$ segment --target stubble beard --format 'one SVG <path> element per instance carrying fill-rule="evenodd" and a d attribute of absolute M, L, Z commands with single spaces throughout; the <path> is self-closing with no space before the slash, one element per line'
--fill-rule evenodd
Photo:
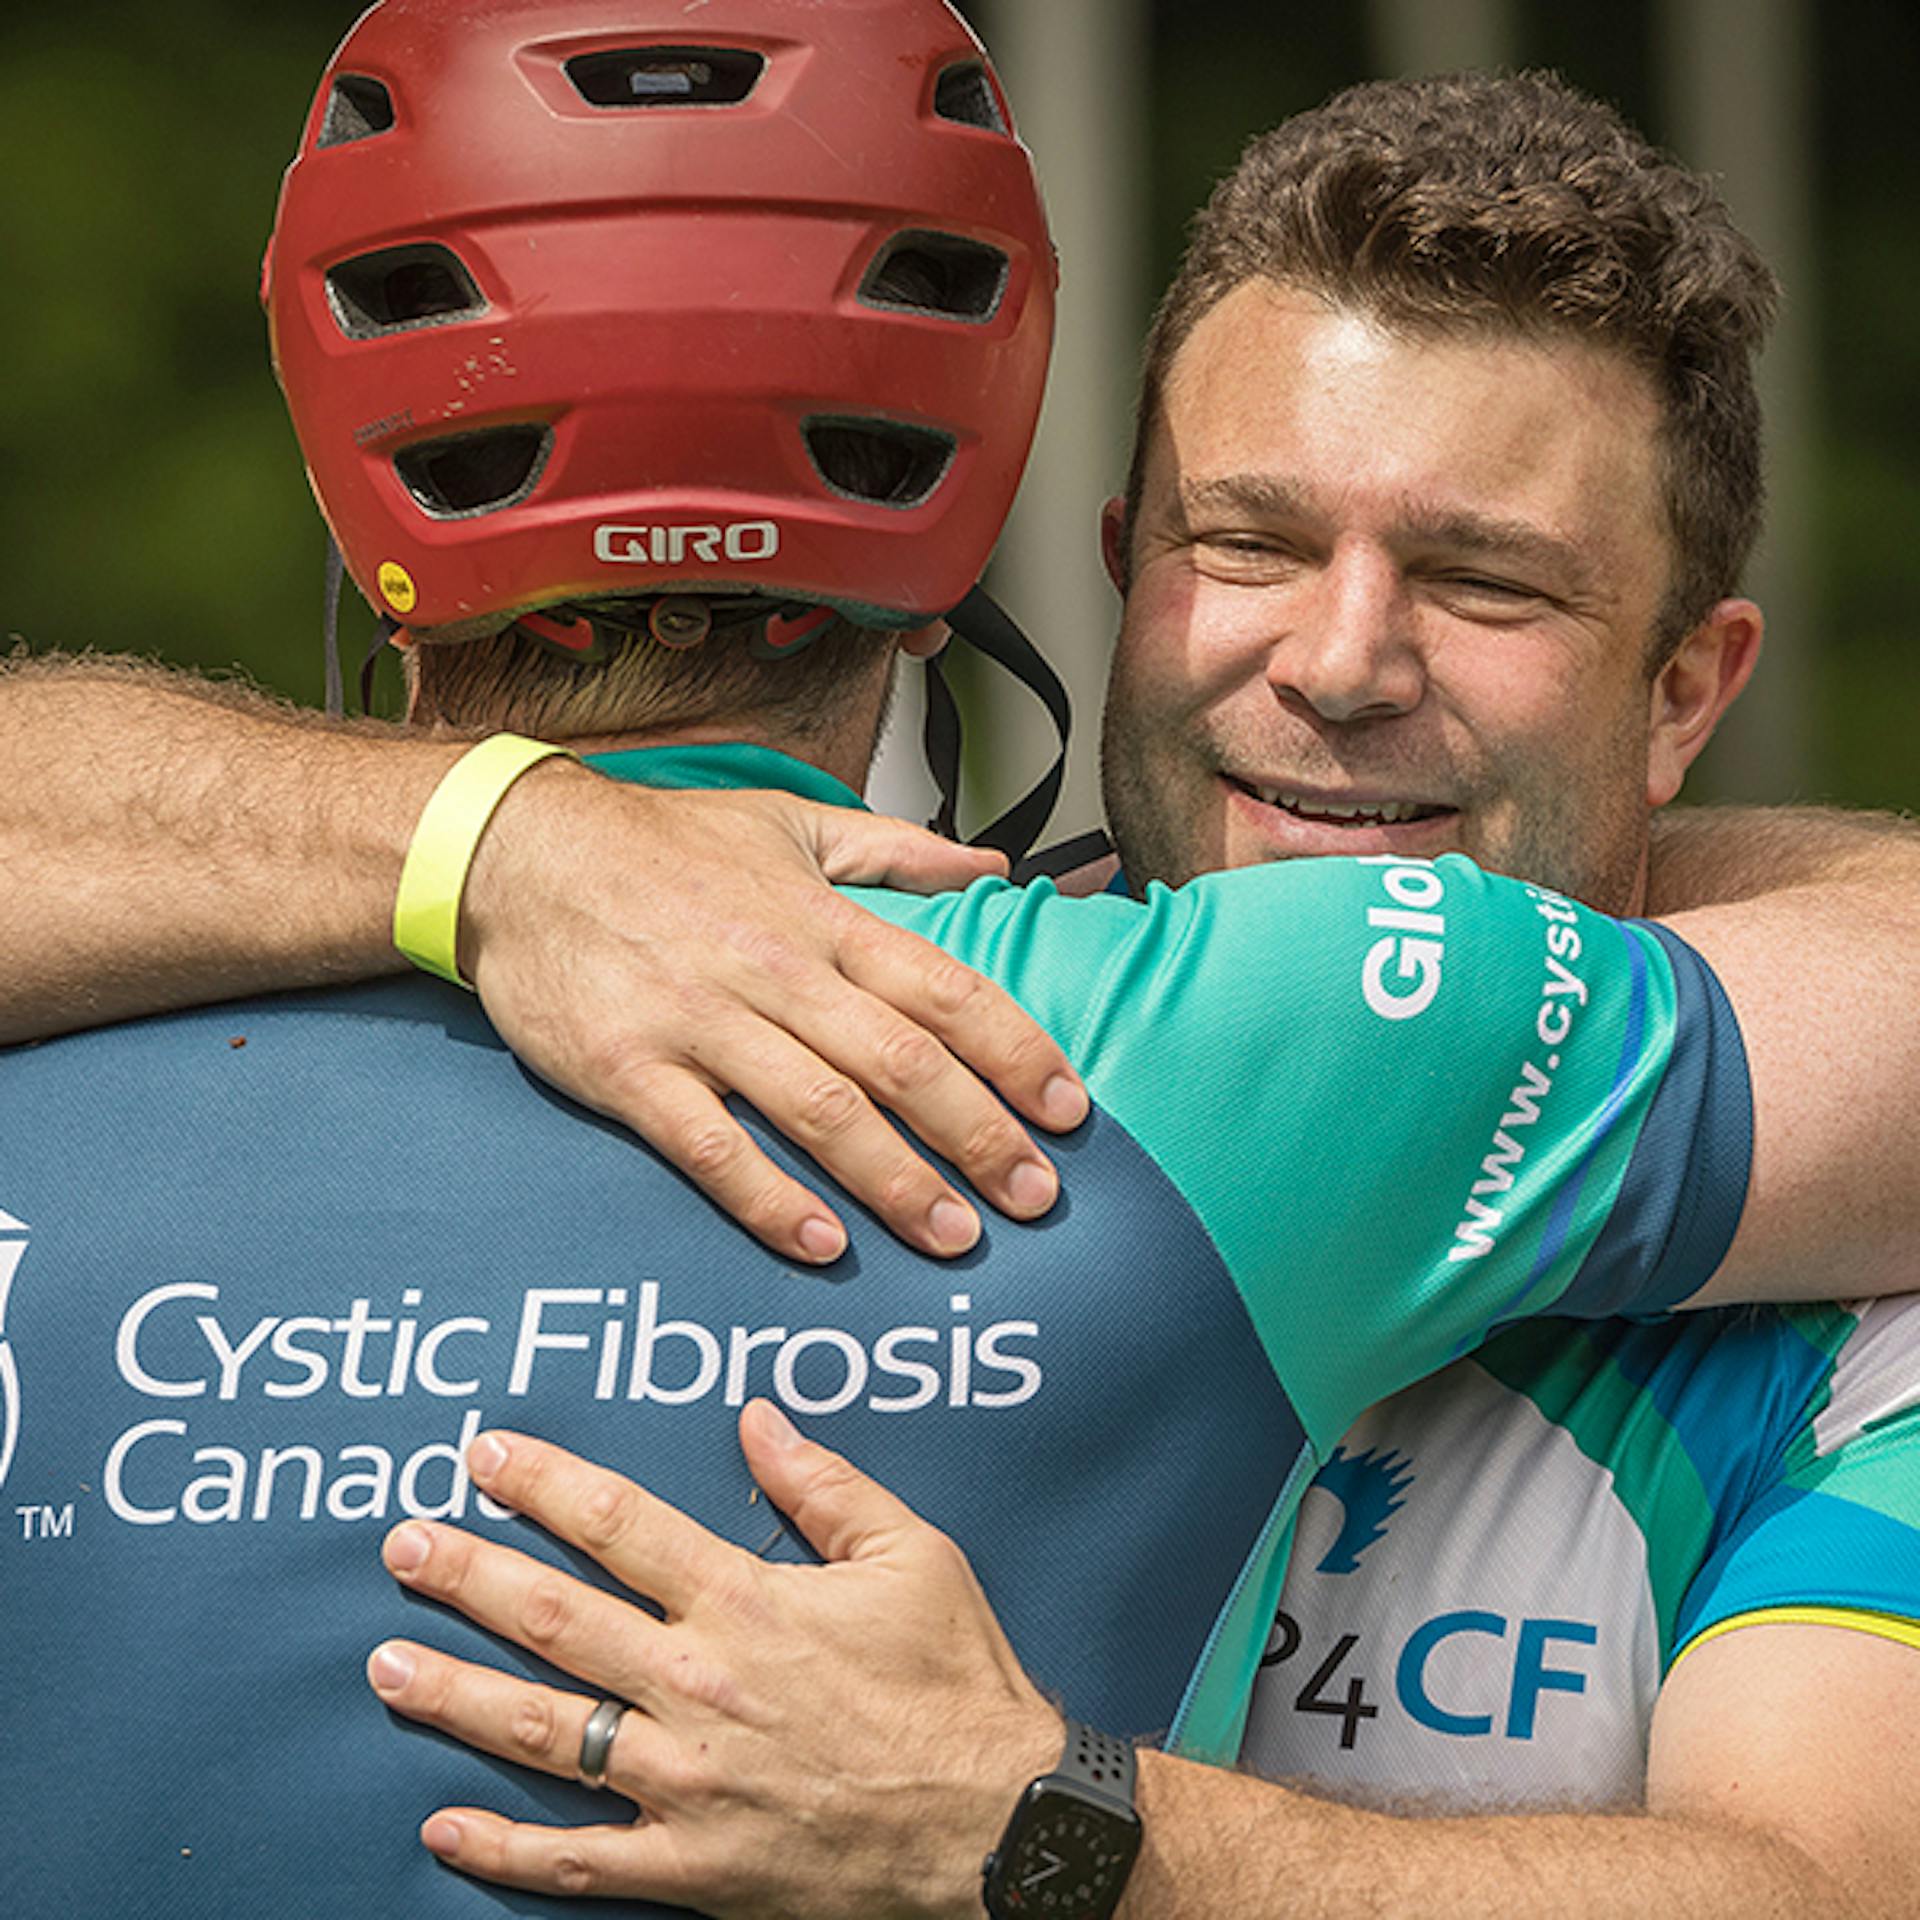
<path fill-rule="evenodd" d="M 1554 773 L 1548 765 L 1528 772 L 1524 796 L 1508 810 L 1509 819 L 1489 821 L 1468 802 L 1458 848 L 1486 870 L 1529 881 L 1607 913 L 1621 915 L 1637 911 L 1643 898 L 1649 815 L 1644 802 L 1644 739 L 1623 735 L 1610 752 L 1604 777 L 1589 778 L 1590 791 L 1556 803 Z M 1136 893 L 1155 880 L 1174 887 L 1227 864 L 1223 844 L 1209 847 L 1203 837 L 1219 820 L 1219 795 L 1200 755 L 1167 754 L 1157 775 L 1154 757 L 1138 747 L 1144 731 L 1123 697 L 1110 702 L 1102 725 L 1101 782 L 1107 822 L 1127 876 Z"/>

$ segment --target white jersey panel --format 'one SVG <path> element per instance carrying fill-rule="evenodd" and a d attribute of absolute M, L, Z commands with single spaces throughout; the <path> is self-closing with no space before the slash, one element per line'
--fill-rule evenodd
<path fill-rule="evenodd" d="M 1365 1413 L 1303 1501 L 1279 1616 L 1258 1683 L 1241 1759 L 1262 1775 L 1304 1778 L 1344 1798 L 1417 1803 L 1432 1809 L 1616 1805 L 1642 1797 L 1645 1730 L 1662 1674 L 1643 1534 L 1614 1491 L 1613 1477 L 1522 1395 L 1499 1384 L 1469 1358 Z"/>
<path fill-rule="evenodd" d="M 1831 1455 L 1865 1432 L 1920 1403 L 1920 1295 L 1908 1294 L 1854 1304 L 1859 1324 L 1837 1358 L 1828 1402 L 1817 1414 L 1812 1425 L 1817 1455 Z"/>

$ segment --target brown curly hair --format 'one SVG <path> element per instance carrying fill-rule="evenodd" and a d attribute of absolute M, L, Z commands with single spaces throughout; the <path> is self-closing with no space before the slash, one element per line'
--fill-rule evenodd
<path fill-rule="evenodd" d="M 1649 377 L 1661 404 L 1660 473 L 1677 565 L 1653 640 L 1659 660 L 1737 583 L 1759 529 L 1763 496 L 1760 416 L 1752 365 L 1778 307 L 1778 283 L 1709 180 L 1653 147 L 1613 110 L 1543 71 L 1510 75 L 1474 73 L 1358 85 L 1252 141 L 1196 218 L 1185 257 L 1158 309 L 1148 338 L 1127 499 L 1129 536 L 1140 495 L 1146 446 L 1171 362 L 1199 320 L 1227 294 L 1256 277 L 1303 289 L 1408 333 L 1573 336 L 1622 354 Z"/>

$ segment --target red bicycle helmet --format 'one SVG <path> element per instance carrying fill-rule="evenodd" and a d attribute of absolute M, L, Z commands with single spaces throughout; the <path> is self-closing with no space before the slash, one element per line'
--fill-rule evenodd
<path fill-rule="evenodd" d="M 353 27 L 326 71 L 284 186 L 262 278 L 274 359 L 316 495 L 349 571 L 371 603 L 411 629 L 450 639 L 492 631 L 541 606 L 720 592 L 831 607 L 866 625 L 904 628 L 947 613 L 974 587 L 1009 509 L 1037 420 L 1050 345 L 1056 268 L 1033 171 L 981 46 L 942 0 L 561 0 L 382 0 Z"/>

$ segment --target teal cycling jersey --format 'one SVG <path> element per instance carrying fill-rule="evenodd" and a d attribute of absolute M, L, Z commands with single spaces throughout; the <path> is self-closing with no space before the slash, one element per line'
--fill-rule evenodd
<path fill-rule="evenodd" d="M 467 1484 L 461 1449 L 485 1425 L 524 1427 L 629 1473 L 748 1553 L 803 1559 L 806 1549 L 748 1486 L 732 1429 L 746 1398 L 769 1394 L 964 1543 L 1027 1668 L 1085 1721 L 1215 1758 L 1233 1753 L 1276 1601 L 1289 1520 L 1306 1479 L 1364 1405 L 1529 1315 L 1656 1311 L 1694 1292 L 1729 1245 L 1745 1194 L 1750 1097 L 1736 1024 L 1709 971 L 1682 942 L 1449 860 L 1301 863 L 1087 902 L 990 883 L 950 897 L 859 896 L 1005 984 L 1063 1041 L 1095 1096 L 1089 1123 L 1058 1145 L 1064 1196 L 1042 1223 L 992 1222 L 974 1253 L 946 1265 L 911 1255 L 849 1202 L 850 1252 L 826 1272 L 798 1272 L 751 1242 L 668 1167 L 529 1078 L 458 990 L 424 978 L 259 1000 L 77 1036 L 0 1056 L 0 1487 L 21 1519 L 0 1541 L 9 1740 L 0 1747 L 0 1793 L 33 1843 L 5 1865 L 9 1915 L 116 1912 L 474 1915 L 566 1909 L 440 1871 L 413 1836 L 434 1806 L 480 1802 L 527 1819 L 605 1819 L 607 1800 L 390 1723 L 361 1677 L 368 1649 L 396 1631 L 568 1685 L 532 1658 L 396 1591 L 377 1565 L 379 1531 L 407 1513 L 457 1520 L 551 1557 L 557 1550 Z M 764 750 L 708 748 L 606 761 L 616 775 L 850 795 Z M 782 1165 L 809 1170 L 744 1114 Z"/>
<path fill-rule="evenodd" d="M 1242 1754 L 1249 1767 L 1348 1794 L 1458 1807 L 1614 1807 L 1642 1800 L 1653 1708 L 1671 1667 L 1705 1636 L 1781 1615 L 1920 1642 L 1920 1299 L 1905 1296 L 1861 1305 L 1720 1311 L 1650 1324 L 1541 1322 L 1506 1332 L 1478 1353 L 1368 1411 L 1337 1447 L 1307 1495 Z"/>

